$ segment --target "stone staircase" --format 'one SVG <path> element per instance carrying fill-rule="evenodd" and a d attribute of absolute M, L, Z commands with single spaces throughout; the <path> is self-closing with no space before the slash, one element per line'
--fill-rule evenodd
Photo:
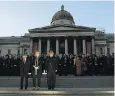
<path fill-rule="evenodd" d="M 114 77 L 112 76 L 82 76 L 76 77 L 71 75 L 69 76 L 57 76 L 56 83 L 56 87 L 59 88 L 109 88 L 107 87 L 111 88 L 110 87 L 114 88 Z M 0 87 L 19 87 L 20 81 L 20 77 L 0 77 Z M 41 86 L 42 88 L 46 88 L 47 86 L 47 79 L 45 75 L 44 75 L 41 80 Z M 32 88 L 32 78 L 29 78 L 28 83 L 30 88 L 31 86 Z"/>
<path fill-rule="evenodd" d="M 76 76 L 76 77 L 71 75 L 67 76 L 57 76 L 56 83 L 56 89 L 53 91 L 48 91 L 47 86 L 47 80 L 46 75 L 43 75 L 42 78 L 41 87 L 39 91 L 33 91 L 32 88 L 32 78 L 29 78 L 28 84 L 29 84 L 28 90 L 20 91 L 19 88 L 20 81 L 20 77 L 0 77 L 0 96 L 7 96 L 5 95 L 12 96 L 16 96 L 20 95 L 25 96 L 52 96 L 50 95 L 57 96 L 66 96 L 64 95 L 71 96 L 99 96 L 97 95 L 106 96 L 113 96 L 114 84 L 114 77 L 112 76 Z"/>

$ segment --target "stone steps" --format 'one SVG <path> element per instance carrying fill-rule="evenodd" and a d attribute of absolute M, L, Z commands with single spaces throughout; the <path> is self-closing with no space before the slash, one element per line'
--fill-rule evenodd
<path fill-rule="evenodd" d="M 114 86 L 114 77 L 112 76 L 81 76 L 77 77 L 73 76 L 69 75 L 71 76 L 57 76 L 56 83 L 56 88 L 113 88 Z M 20 77 L 0 77 L 0 87 L 19 87 L 20 83 Z M 46 76 L 43 76 L 41 82 L 42 80 L 41 84 L 41 88 L 47 88 L 47 80 Z M 32 88 L 32 78 L 29 78 L 28 83 L 30 88 L 31 86 Z"/>

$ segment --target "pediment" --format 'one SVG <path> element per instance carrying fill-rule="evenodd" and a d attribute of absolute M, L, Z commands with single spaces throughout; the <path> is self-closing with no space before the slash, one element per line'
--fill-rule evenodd
<path fill-rule="evenodd" d="M 47 26 L 39 28 L 30 29 L 29 32 L 33 32 L 31 31 L 35 32 L 44 31 L 60 31 L 58 30 L 62 31 L 66 30 L 65 31 L 67 30 L 68 32 L 69 30 L 80 31 L 80 30 L 83 31 L 81 30 L 86 31 L 90 31 L 91 30 L 92 31 L 93 30 L 94 32 L 95 28 L 93 28 L 82 26 L 78 26 L 72 25 L 74 26 L 66 25 L 57 25 L 53 26 Z"/>
<path fill-rule="evenodd" d="M 58 26 L 60 27 L 56 27 L 45 29 L 46 30 L 78 30 L 78 28 L 67 27 L 63 26 Z"/>

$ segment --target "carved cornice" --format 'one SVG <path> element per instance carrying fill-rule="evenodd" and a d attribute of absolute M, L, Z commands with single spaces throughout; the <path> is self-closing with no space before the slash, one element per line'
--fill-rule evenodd
<path fill-rule="evenodd" d="M 69 33 L 65 32 L 66 33 L 62 32 L 64 33 L 46 33 L 48 34 L 44 33 L 46 34 L 42 33 L 34 33 L 29 36 L 34 37 L 46 37 L 50 36 L 48 37 L 52 36 L 51 37 L 64 36 L 64 37 L 69 36 L 94 36 L 94 33 L 92 32 L 87 32 L 87 34 L 84 32 L 85 33 L 81 32 L 76 33 L 74 32 L 67 32 Z"/>

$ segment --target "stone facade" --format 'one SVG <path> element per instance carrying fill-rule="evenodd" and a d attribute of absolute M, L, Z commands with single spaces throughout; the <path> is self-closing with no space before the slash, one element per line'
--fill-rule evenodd
<path fill-rule="evenodd" d="M 61 53 L 66 54 L 93 54 L 100 55 L 102 54 L 107 55 L 107 53 L 111 53 L 110 54 L 114 53 L 114 34 L 106 34 L 105 31 L 97 30 L 96 29 L 96 28 L 89 27 L 76 25 L 72 16 L 70 13 L 64 10 L 64 5 L 63 8 L 53 16 L 50 26 L 45 26 L 45 27 L 29 29 L 29 33 L 27 33 L 23 36 L 18 37 L 12 36 L 14 37 L 0 37 L 0 55 L 5 56 L 3 55 L 10 54 L 24 54 L 25 52 L 29 54 L 33 53 L 37 50 L 41 53 L 48 54 L 50 48 L 54 48 L 57 55 Z"/>

